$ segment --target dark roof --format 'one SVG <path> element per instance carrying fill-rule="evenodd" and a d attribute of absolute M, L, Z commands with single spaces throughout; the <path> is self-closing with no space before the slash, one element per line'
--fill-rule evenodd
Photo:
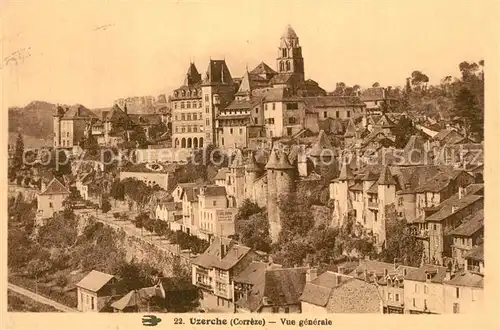
<path fill-rule="evenodd" d="M 253 107 L 261 102 L 261 98 L 254 98 L 251 100 L 234 100 L 224 109 L 231 110 L 237 110 L 252 109 Z"/>
<path fill-rule="evenodd" d="M 261 167 L 257 162 L 254 154 L 252 151 L 249 156 L 249 160 L 245 167 L 245 170 L 248 172 L 259 172 L 261 171 Z"/>
<path fill-rule="evenodd" d="M 450 280 L 444 283 L 450 285 L 455 286 L 463 286 L 468 287 L 483 288 L 484 286 L 484 276 L 482 275 L 464 270 L 454 275 L 454 277 Z"/>
<path fill-rule="evenodd" d="M 377 183 L 381 185 L 396 185 L 396 182 L 392 175 L 388 166 L 385 166 L 381 173 Z"/>
<path fill-rule="evenodd" d="M 104 111 L 102 114 L 103 121 L 118 122 L 118 121 L 128 119 L 127 115 L 119 106 L 115 104 L 109 111 Z"/>
<path fill-rule="evenodd" d="M 344 162 L 344 163 L 342 166 L 340 174 L 338 178 L 334 180 L 337 180 L 335 181 L 346 180 L 350 180 L 354 179 L 354 176 L 350 167 L 347 163 Z"/>
<path fill-rule="evenodd" d="M 332 150 L 332 145 L 330 141 L 323 130 L 320 130 L 317 141 L 316 142 L 313 146 L 309 153 L 309 155 L 315 157 L 319 157 L 321 156 L 324 149 Z M 329 154 L 325 154 L 325 156 L 327 155 Z"/>
<path fill-rule="evenodd" d="M 200 195 L 211 196 L 209 197 L 218 196 L 225 196 L 226 194 L 226 188 L 223 186 L 211 185 L 213 186 L 205 186 L 200 188 Z"/>
<path fill-rule="evenodd" d="M 244 257 L 251 251 L 251 248 L 241 245 L 235 244 L 231 246 L 222 260 L 217 260 L 213 267 L 225 270 L 229 270 L 233 267 Z"/>
<path fill-rule="evenodd" d="M 278 158 L 274 149 L 272 149 L 268 159 L 267 163 L 265 167 L 267 169 L 272 169 L 276 168 L 276 167 L 278 163 Z"/>
<path fill-rule="evenodd" d="M 276 74 L 276 71 L 275 71 L 265 63 L 263 62 L 262 61 L 259 65 L 249 72 L 252 74 L 258 75 L 261 74 Z"/>
<path fill-rule="evenodd" d="M 233 80 L 230 72 L 225 61 L 226 60 L 210 60 L 207 70 L 203 78 L 202 85 L 222 84 L 226 84 L 233 85 Z"/>
<path fill-rule="evenodd" d="M 132 121 L 133 124 L 138 125 L 157 125 L 161 124 L 161 115 L 157 114 L 129 114 L 128 116 Z"/>
<path fill-rule="evenodd" d="M 294 73 L 278 73 L 271 78 L 270 83 L 271 85 L 282 84 L 287 84 L 293 77 L 294 79 Z"/>
<path fill-rule="evenodd" d="M 84 106 L 80 104 L 77 104 L 70 107 L 69 108 L 64 114 L 62 118 L 63 119 L 98 119 L 98 117 L 90 110 Z"/>
<path fill-rule="evenodd" d="M 438 132 L 433 138 L 433 140 L 440 141 L 442 140 L 454 130 L 449 128 L 447 128 Z"/>
<path fill-rule="evenodd" d="M 60 181 L 55 178 L 53 178 L 51 182 L 47 185 L 47 187 L 44 191 L 39 194 L 41 195 L 68 195 L 71 193 L 70 192 Z"/>
<path fill-rule="evenodd" d="M 350 187 L 349 186 L 349 190 L 354 191 L 362 191 L 363 189 L 363 184 L 360 182 L 358 182 L 356 183 Z"/>
<path fill-rule="evenodd" d="M 382 87 L 372 87 L 374 88 L 369 88 L 365 90 L 361 93 L 361 100 L 366 101 L 374 101 L 383 100 L 384 98 L 384 88 Z"/>
<path fill-rule="evenodd" d="M 185 194 L 187 198 L 187 201 L 191 202 L 197 200 L 200 189 L 200 187 L 196 186 L 190 186 L 186 187 L 183 187 L 183 189 L 180 197 L 183 198 Z"/>
<path fill-rule="evenodd" d="M 357 97 L 330 96 L 322 96 L 320 97 L 307 97 L 303 98 L 307 106 L 314 108 L 339 107 L 360 106 L 364 106 L 364 103 Z"/>
<path fill-rule="evenodd" d="M 431 278 L 430 281 L 433 283 L 443 283 L 446 275 L 447 268 L 445 267 L 433 265 L 423 265 L 417 269 L 409 271 L 406 276 L 404 280 L 418 281 L 423 282 L 427 281 L 427 274 L 430 274 Z"/>
<path fill-rule="evenodd" d="M 226 254 L 221 260 L 221 246 L 222 238 L 215 238 L 212 243 L 206 251 L 195 259 L 192 263 L 199 266 L 206 268 L 217 268 L 225 270 L 228 270 L 235 266 L 237 263 L 251 251 L 251 248 L 242 245 L 232 244 L 223 244 L 227 250 Z"/>
<path fill-rule="evenodd" d="M 464 173 L 468 173 L 460 169 L 451 169 L 448 171 L 443 171 L 438 173 L 426 181 L 421 185 L 414 190 L 416 193 L 429 192 L 439 192 L 446 188 L 450 185 L 451 181 L 455 179 L 459 174 Z"/>
<path fill-rule="evenodd" d="M 280 305 L 280 306 L 300 303 L 300 296 L 306 283 L 306 276 L 307 268 L 297 268 L 281 269 L 277 269 L 272 269 L 267 271 L 265 277 L 265 281 L 264 296 L 267 297 L 269 303 L 273 305 Z"/>
<path fill-rule="evenodd" d="M 269 266 L 269 263 L 259 262 L 254 261 L 247 266 L 240 274 L 233 279 L 234 282 L 243 283 L 252 285 L 256 285 L 260 283 L 263 279 L 266 271 Z"/>
<path fill-rule="evenodd" d="M 278 162 L 275 167 L 275 169 L 280 170 L 285 170 L 291 169 L 295 168 L 290 164 L 287 154 L 284 152 L 280 152 Z"/>
<path fill-rule="evenodd" d="M 220 169 L 219 170 L 216 175 L 213 179 L 214 180 L 225 180 L 226 178 L 226 174 L 230 172 L 230 169 L 226 167 Z"/>
<path fill-rule="evenodd" d="M 187 86 L 191 87 L 195 86 L 201 82 L 201 76 L 196 67 L 194 63 L 190 63 L 184 82 L 184 85 Z"/>

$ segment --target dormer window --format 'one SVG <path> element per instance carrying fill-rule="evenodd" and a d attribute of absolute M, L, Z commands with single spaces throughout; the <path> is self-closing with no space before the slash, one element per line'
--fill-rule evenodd
<path fill-rule="evenodd" d="M 184 90 L 182 90 L 182 96 L 185 97 L 186 93 L 186 91 Z"/>

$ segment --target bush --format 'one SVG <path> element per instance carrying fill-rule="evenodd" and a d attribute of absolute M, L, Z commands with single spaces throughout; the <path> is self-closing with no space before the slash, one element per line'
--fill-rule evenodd
<path fill-rule="evenodd" d="M 62 288 L 66 286 L 68 282 L 68 281 L 67 277 L 61 274 L 62 275 L 58 275 L 55 282 L 57 286 L 61 287 Z"/>
<path fill-rule="evenodd" d="M 114 212 L 113 215 L 114 218 L 117 219 L 121 217 L 121 214 L 118 212 Z"/>

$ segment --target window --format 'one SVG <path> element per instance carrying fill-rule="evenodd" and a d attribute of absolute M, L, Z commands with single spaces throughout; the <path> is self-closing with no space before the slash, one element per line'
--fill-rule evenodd
<path fill-rule="evenodd" d="M 428 289 L 427 285 L 424 285 L 424 294 L 428 294 Z"/>
<path fill-rule="evenodd" d="M 286 107 L 288 111 L 289 110 L 297 110 L 298 108 L 298 103 L 287 103 Z"/>
<path fill-rule="evenodd" d="M 289 120 L 289 124 L 296 124 L 296 118 L 294 117 L 290 117 Z"/>
<path fill-rule="evenodd" d="M 198 127 L 197 126 L 193 126 L 193 132 L 197 132 Z"/>
<path fill-rule="evenodd" d="M 434 224 L 434 230 L 437 231 L 437 224 Z"/>
<path fill-rule="evenodd" d="M 187 126 L 187 132 L 191 132 L 191 126 Z"/>
<path fill-rule="evenodd" d="M 272 313 L 278 313 L 279 311 L 279 307 L 272 307 Z"/>
<path fill-rule="evenodd" d="M 243 133 L 243 129 L 241 128 L 239 128 L 239 134 L 242 135 Z"/>
<path fill-rule="evenodd" d="M 197 120 L 197 115 L 195 112 L 193 115 L 193 120 Z"/>
<path fill-rule="evenodd" d="M 459 312 L 459 303 L 453 303 L 453 312 L 454 314 L 458 314 Z"/>
<path fill-rule="evenodd" d="M 290 312 L 289 307 L 285 307 L 285 313 L 289 313 Z"/>
<path fill-rule="evenodd" d="M 94 301 L 94 297 L 91 297 L 91 309 L 94 310 L 95 308 Z"/>
<path fill-rule="evenodd" d="M 388 301 L 392 301 L 392 293 L 388 293 Z"/>
<path fill-rule="evenodd" d="M 456 298 L 460 298 L 460 288 L 458 287 L 456 287 Z"/>
<path fill-rule="evenodd" d="M 416 301 L 414 297 L 412 300 L 413 307 L 416 307 Z"/>
<path fill-rule="evenodd" d="M 183 109 L 185 108 L 185 103 L 183 102 L 180 103 L 180 108 Z"/>
<path fill-rule="evenodd" d="M 275 110 L 276 106 L 275 108 L 275 103 L 272 103 L 272 110 Z"/>
<path fill-rule="evenodd" d="M 259 109 L 257 108 L 255 108 L 255 113 L 258 114 L 259 113 Z"/>
<path fill-rule="evenodd" d="M 182 127 L 181 129 L 182 133 L 184 133 L 186 129 L 184 128 L 186 127 Z"/>
<path fill-rule="evenodd" d="M 207 117 L 206 121 L 206 125 L 209 126 L 209 120 Z"/>
<path fill-rule="evenodd" d="M 209 113 L 209 107 L 208 104 L 205 108 L 206 111 L 204 112 Z"/>
<path fill-rule="evenodd" d="M 174 117 L 175 121 L 178 121 L 178 116 L 176 114 Z"/>
<path fill-rule="evenodd" d="M 187 101 L 186 104 L 186 108 L 190 109 L 191 107 L 191 102 Z"/>
<path fill-rule="evenodd" d="M 230 128 L 229 131 L 230 134 L 233 134 L 233 128 Z"/>
<path fill-rule="evenodd" d="M 177 102 L 174 102 L 174 109 L 177 109 Z"/>
<path fill-rule="evenodd" d="M 323 117 L 326 118 L 327 118 L 327 111 L 324 111 L 323 113 Z"/>
<path fill-rule="evenodd" d="M 213 206 L 216 206 L 216 201 L 213 201 Z"/>
<path fill-rule="evenodd" d="M 268 106 L 267 102 L 264 106 L 264 109 L 267 110 L 268 110 L 268 109 L 267 105 Z"/>
<path fill-rule="evenodd" d="M 181 114 L 181 121 L 185 121 L 185 114 Z"/>
<path fill-rule="evenodd" d="M 208 102 L 209 100 L 209 95 L 207 94 L 205 94 L 205 101 Z"/>
<path fill-rule="evenodd" d="M 52 208 L 53 208 L 53 206 L 52 202 L 49 202 L 49 207 Z"/>
<path fill-rule="evenodd" d="M 187 114 L 187 120 L 191 120 L 191 114 Z"/>
<path fill-rule="evenodd" d="M 224 139 L 222 136 L 221 141 L 222 146 L 224 146 Z"/>
<path fill-rule="evenodd" d="M 179 127 L 176 126 L 175 131 L 177 134 L 179 131 Z"/>
<path fill-rule="evenodd" d="M 395 295 L 395 301 L 398 302 L 399 302 L 399 295 L 397 292 Z"/>
<path fill-rule="evenodd" d="M 340 116 L 340 115 L 339 111 L 336 111 L 336 118 L 339 118 Z"/>
<path fill-rule="evenodd" d="M 269 131 L 270 135 L 270 137 L 273 137 L 273 131 Z"/>
<path fill-rule="evenodd" d="M 347 118 L 350 118 L 350 111 L 347 111 Z"/>

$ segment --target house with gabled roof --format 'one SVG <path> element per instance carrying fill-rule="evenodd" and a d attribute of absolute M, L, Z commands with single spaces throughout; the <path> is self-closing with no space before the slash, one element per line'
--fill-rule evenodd
<path fill-rule="evenodd" d="M 320 314 L 324 313 L 328 313 L 327 308 L 333 289 L 348 279 L 353 278 L 351 276 L 329 271 L 324 272 L 317 277 L 316 269 L 310 269 L 306 272 L 308 274 L 304 288 L 300 297 L 302 313 L 316 313 Z"/>
<path fill-rule="evenodd" d="M 483 312 L 484 308 L 484 275 L 479 273 L 466 270 L 463 270 L 454 274 L 453 273 L 450 279 L 444 282 L 444 300 L 445 302 L 444 313 L 449 314 L 479 314 Z"/>
<path fill-rule="evenodd" d="M 83 312 L 99 312 L 106 308 L 111 300 L 118 297 L 122 293 L 118 284 L 118 280 L 115 276 L 95 270 L 93 270 L 80 281 L 76 284 L 77 290 L 77 310 Z"/>
<path fill-rule="evenodd" d="M 452 230 L 449 234 L 452 238 L 453 241 L 451 254 L 454 262 L 459 269 L 467 269 L 467 263 L 465 257 L 467 253 L 482 242 L 484 237 L 484 210 L 479 210 L 463 219 L 462 224 L 456 228 Z"/>
<path fill-rule="evenodd" d="M 434 265 L 425 264 L 416 269 L 407 272 L 404 281 L 404 302 L 405 314 L 444 314 L 445 300 L 443 282 L 451 279 L 451 273 L 445 267 Z"/>
<path fill-rule="evenodd" d="M 192 263 L 192 283 L 203 291 L 203 298 L 201 305 L 207 309 L 230 312 L 234 312 L 234 297 L 233 280 L 249 266 L 252 261 L 257 260 L 258 256 L 251 248 L 241 245 L 236 244 L 232 241 L 228 239 L 216 237 L 206 251 L 195 259 Z"/>
<path fill-rule="evenodd" d="M 63 203 L 66 198 L 70 196 L 70 192 L 57 178 L 53 178 L 48 184 L 44 190 L 40 192 L 37 196 L 37 218 L 41 220 L 53 217 L 55 213 L 56 213 L 64 209 Z"/>

